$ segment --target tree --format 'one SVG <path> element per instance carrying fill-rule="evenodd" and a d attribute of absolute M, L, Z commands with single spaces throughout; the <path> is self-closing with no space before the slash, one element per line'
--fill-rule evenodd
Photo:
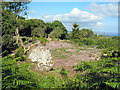
<path fill-rule="evenodd" d="M 52 28 L 48 30 L 52 30 L 51 31 L 49 35 L 50 36 L 62 39 L 66 39 L 68 35 L 67 33 L 67 29 L 65 27 L 60 21 L 56 20 L 55 21 L 51 23 L 53 24 L 49 27 Z M 49 25 L 50 25 L 50 24 L 49 23 Z"/>
<path fill-rule="evenodd" d="M 50 32 L 52 32 L 54 28 L 52 23 L 47 22 L 46 24 L 47 28 L 45 32 L 47 33 L 45 34 L 50 34 Z"/>
<path fill-rule="evenodd" d="M 80 37 L 78 38 L 93 38 L 94 36 L 94 32 L 92 30 L 86 29 L 81 29 L 83 30 L 79 30 L 79 35 Z"/>
<path fill-rule="evenodd" d="M 45 37 L 46 33 L 45 35 L 45 31 L 46 29 L 45 28 L 37 27 L 38 28 L 34 28 L 31 33 L 32 36 L 35 37 Z"/>
<path fill-rule="evenodd" d="M 79 32 L 78 34 L 79 30 L 79 25 L 75 23 L 73 24 L 72 33 L 72 38 L 77 39 L 79 36 Z"/>
<path fill-rule="evenodd" d="M 54 29 L 48 36 L 52 38 L 58 38 L 62 37 L 63 32 L 62 31 L 60 27 L 58 27 Z"/>
<path fill-rule="evenodd" d="M 10 50 L 16 49 L 13 47 L 17 47 L 16 46 L 14 41 L 15 39 L 12 37 L 16 35 L 18 37 L 19 35 L 19 31 L 18 29 L 19 25 L 18 23 L 19 15 L 22 13 L 20 12 L 24 13 L 22 12 L 26 13 L 27 6 L 26 5 L 30 2 L 3 2 L 2 5 L 2 16 L 3 18 L 2 27 L 3 25 L 2 30 L 3 30 L 2 35 L 3 40 L 2 45 L 2 50 L 3 52 L 7 52 L 8 53 L 4 53 L 4 55 L 9 53 L 12 51 Z M 17 44 L 18 43 L 18 39 L 17 37 L 16 40 Z M 9 34 L 9 38 L 6 38 L 6 36 L 8 36 Z M 27 1 L 29 0 L 25 0 Z"/>

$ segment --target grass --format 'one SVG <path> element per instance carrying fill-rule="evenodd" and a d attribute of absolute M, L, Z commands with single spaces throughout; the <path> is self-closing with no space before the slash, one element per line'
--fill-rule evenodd
<path fill-rule="evenodd" d="M 51 49 L 51 53 L 54 58 L 62 59 L 70 57 L 64 54 L 66 53 L 67 54 L 73 54 L 74 52 L 67 51 L 67 49 L 72 49 L 70 48 L 60 48 L 52 50 Z"/>

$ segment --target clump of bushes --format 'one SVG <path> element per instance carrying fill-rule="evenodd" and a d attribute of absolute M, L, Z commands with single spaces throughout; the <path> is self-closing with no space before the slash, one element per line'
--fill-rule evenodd
<path fill-rule="evenodd" d="M 24 49 L 22 48 L 18 48 L 17 50 L 16 48 L 15 60 L 18 61 L 25 61 L 26 60 L 26 56 L 24 56 Z"/>
<path fill-rule="evenodd" d="M 112 57 L 110 58 L 115 57 L 120 57 L 120 50 L 119 52 L 118 48 L 115 48 L 111 47 L 109 48 L 108 48 L 103 51 L 102 58 L 109 58 Z"/>
<path fill-rule="evenodd" d="M 60 72 L 59 73 L 64 76 L 67 76 L 69 72 L 66 70 L 64 66 L 62 66 L 62 68 Z"/>
<path fill-rule="evenodd" d="M 17 48 L 16 51 L 15 57 L 21 57 L 24 53 L 24 49 L 22 48 Z"/>
<path fill-rule="evenodd" d="M 29 42 L 30 41 L 25 41 L 24 44 L 28 44 Z"/>
<path fill-rule="evenodd" d="M 42 45 L 47 45 L 45 44 L 49 41 L 45 38 L 39 38 L 40 42 Z"/>
<path fill-rule="evenodd" d="M 50 42 L 46 39 L 48 38 L 36 37 L 32 37 L 32 39 L 37 40 L 39 40 L 41 44 L 46 45 L 47 42 Z"/>
<path fill-rule="evenodd" d="M 93 45 L 94 43 L 94 41 L 92 39 L 88 38 L 83 38 L 81 39 L 72 39 L 72 41 L 79 45 Z"/>
<path fill-rule="evenodd" d="M 111 47 L 116 47 L 117 44 L 118 46 L 118 42 L 117 41 L 110 38 L 101 38 L 103 39 L 99 39 L 96 44 L 97 44 L 97 48 L 101 48 L 99 49 Z"/>

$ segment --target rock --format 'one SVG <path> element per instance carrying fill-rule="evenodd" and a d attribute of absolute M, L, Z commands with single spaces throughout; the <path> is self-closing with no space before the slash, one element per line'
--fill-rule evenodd
<path fill-rule="evenodd" d="M 51 69 L 53 65 L 53 63 L 50 51 L 47 49 L 40 46 L 36 46 L 34 49 L 32 49 L 28 57 L 33 63 L 37 63 L 36 66 L 35 70 L 36 70 L 39 71 L 37 70 L 42 71 L 47 70 L 47 71 Z"/>

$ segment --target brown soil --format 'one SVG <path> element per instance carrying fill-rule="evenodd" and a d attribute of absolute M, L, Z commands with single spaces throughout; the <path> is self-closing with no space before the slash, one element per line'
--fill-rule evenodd
<path fill-rule="evenodd" d="M 59 48 L 71 48 L 66 50 L 67 51 L 72 52 L 72 54 L 70 53 L 65 53 L 63 54 L 68 56 L 68 57 L 63 59 L 53 58 L 54 62 L 54 64 L 53 68 L 56 68 L 61 69 L 62 66 L 65 66 L 66 70 L 68 70 L 70 74 L 70 76 L 74 76 L 75 74 L 75 69 L 74 71 L 73 66 L 78 65 L 76 64 L 80 61 L 93 60 L 97 60 L 100 55 L 100 50 L 93 48 L 85 48 L 85 50 L 82 46 L 81 50 L 78 50 L 80 51 L 76 53 L 76 49 L 79 49 L 75 47 L 72 45 L 73 44 L 62 42 L 64 41 L 52 41 L 48 43 L 47 42 L 46 46 L 43 47 L 50 49 L 48 50 L 51 50 Z"/>

